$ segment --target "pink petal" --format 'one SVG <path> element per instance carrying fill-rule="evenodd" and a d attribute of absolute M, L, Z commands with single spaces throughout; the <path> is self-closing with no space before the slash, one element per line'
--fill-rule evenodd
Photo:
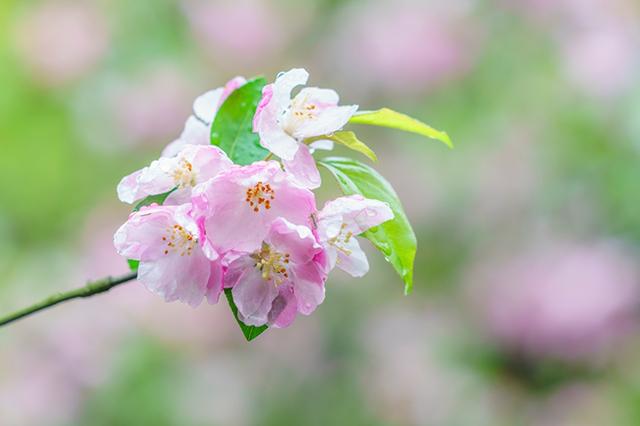
<path fill-rule="evenodd" d="M 209 304 L 216 304 L 219 300 L 221 294 L 223 290 L 223 270 L 222 263 L 219 261 L 210 262 L 211 270 L 209 280 L 207 284 L 207 289 L 206 294 Z"/>
<path fill-rule="evenodd" d="M 240 262 L 241 271 L 239 274 L 232 271 L 232 275 L 237 274 L 238 278 L 232 289 L 233 298 L 238 310 L 239 316 L 244 323 L 248 325 L 259 326 L 268 323 L 268 315 L 271 309 L 273 301 L 278 295 L 278 289 L 274 284 L 264 280 L 260 271 L 252 266 L 247 268 L 245 262 Z M 230 265 L 230 271 L 236 268 L 235 262 Z"/>
<path fill-rule="evenodd" d="M 285 328 L 292 324 L 297 315 L 297 306 L 298 304 L 296 299 L 293 285 L 290 282 L 279 286 L 278 290 L 279 290 L 278 296 L 273 301 L 271 310 L 268 316 L 268 322 L 270 326 L 277 328 Z"/>
<path fill-rule="evenodd" d="M 149 290 L 161 296 L 168 302 L 179 300 L 194 307 L 198 306 L 206 294 L 211 270 L 210 262 L 201 251 L 196 250 L 189 256 L 181 256 L 177 251 L 151 262 L 141 262 L 138 271 L 138 280 L 144 284 Z"/>
<path fill-rule="evenodd" d="M 351 238 L 344 248 L 349 251 L 337 251 L 337 255 L 338 257 L 336 265 L 341 269 L 354 277 L 362 277 L 369 271 L 369 264 L 366 255 L 360 246 L 356 238 Z"/>
<path fill-rule="evenodd" d="M 126 222 L 116 232 L 114 236 L 114 245 L 118 253 L 126 258 L 144 261 L 154 260 L 161 257 L 164 248 L 162 237 L 164 236 L 166 229 L 174 224 L 173 218 L 174 208 L 154 205 L 142 208 L 139 212 L 133 213 Z"/>
<path fill-rule="evenodd" d="M 286 171 L 290 173 L 295 183 L 305 188 L 315 189 L 321 186 L 321 178 L 315 161 L 308 147 L 303 144 L 299 144 L 299 147 L 292 161 L 290 161 L 283 159 L 283 163 Z"/>
<path fill-rule="evenodd" d="M 315 256 L 323 250 L 321 245 L 317 241 L 310 228 L 300 225 L 296 225 L 283 218 L 277 218 L 272 223 L 266 240 L 280 252 L 291 254 L 291 261 L 297 264 L 303 264 L 312 261 Z"/>
<path fill-rule="evenodd" d="M 335 226 L 339 226 L 344 223 L 347 231 L 357 235 L 394 217 L 393 213 L 387 204 L 378 200 L 369 199 L 365 198 L 360 195 L 353 195 L 338 198 L 334 200 L 327 202 L 323 208 L 318 214 L 318 220 L 320 231 L 325 230 L 330 232 L 325 232 L 325 236 L 335 237 Z"/>
<path fill-rule="evenodd" d="M 316 282 L 308 281 L 296 278 L 295 287 L 295 294 L 298 305 L 298 311 L 304 315 L 310 315 L 317 307 L 317 306 L 323 302 L 325 295 L 325 290 L 324 285 Z"/>
<path fill-rule="evenodd" d="M 198 187 L 195 194 L 196 206 L 200 206 L 197 215 L 205 217 L 204 221 L 207 237 L 220 252 L 231 250 L 250 252 L 258 249 L 266 236 L 270 226 L 275 218 L 282 217 L 293 223 L 305 225 L 309 224 L 309 217 L 315 210 L 315 199 L 312 192 L 296 185 L 292 182 L 290 177 L 281 170 L 277 162 L 258 162 L 248 166 L 235 166 L 219 175 L 204 185 Z M 263 203 L 256 212 L 246 199 L 248 190 L 253 189 L 258 182 L 271 185 L 274 199 L 270 200 L 270 208 L 266 209 Z"/>

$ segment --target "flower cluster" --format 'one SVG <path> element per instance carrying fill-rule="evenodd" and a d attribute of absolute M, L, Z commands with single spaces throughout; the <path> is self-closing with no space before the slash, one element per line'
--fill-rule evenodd
<path fill-rule="evenodd" d="M 253 131 L 258 134 L 260 145 L 269 152 L 265 159 L 246 165 L 234 164 L 231 154 L 210 143 L 212 126 L 226 99 L 248 82 L 239 76 L 222 87 L 206 93 L 196 99 L 181 136 L 165 148 L 160 159 L 122 179 L 117 189 L 120 200 L 127 203 L 146 204 L 135 210 L 114 235 L 114 245 L 121 256 L 139 262 L 138 279 L 151 291 L 170 301 L 179 300 L 195 307 L 206 298 L 209 303 L 216 303 L 225 289 L 229 289 L 238 311 L 238 319 L 248 326 L 287 327 L 299 313 L 309 316 L 324 299 L 327 276 L 336 266 L 356 277 L 364 275 L 370 268 L 356 236 L 393 218 L 394 214 L 387 203 L 356 194 L 340 197 L 328 202 L 318 211 L 313 189 L 320 187 L 320 176 L 312 153 L 318 149 L 331 149 L 330 136 L 344 127 L 358 109 L 356 105 L 340 106 L 337 93 L 333 90 L 305 87 L 293 96 L 293 89 L 306 84 L 309 75 L 303 69 L 294 69 L 279 75 L 274 83 L 264 86 L 253 117 Z M 145 203 L 140 200 L 155 200 L 155 203 Z"/>

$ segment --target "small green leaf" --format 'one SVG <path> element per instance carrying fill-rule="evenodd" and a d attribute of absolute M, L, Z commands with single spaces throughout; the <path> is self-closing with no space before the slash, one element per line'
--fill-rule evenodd
<path fill-rule="evenodd" d="M 138 260 L 131 259 L 127 259 L 128 264 L 130 269 L 132 272 L 136 272 L 138 269 L 140 261 Z"/>
<path fill-rule="evenodd" d="M 250 341 L 254 339 L 264 332 L 268 327 L 265 325 L 259 327 L 253 326 L 249 326 L 243 323 L 238 317 L 238 310 L 233 299 L 232 290 L 228 288 L 224 290 L 232 312 L 244 335 L 247 341 Z"/>
<path fill-rule="evenodd" d="M 133 213 L 139 211 L 142 207 L 150 205 L 154 203 L 159 204 L 157 205 L 162 205 L 168 196 L 178 188 L 176 187 L 169 191 L 161 194 L 152 195 L 148 196 L 137 203 L 133 209 Z"/>
<path fill-rule="evenodd" d="M 372 150 L 363 142 L 358 139 L 354 132 L 348 131 L 340 131 L 328 135 L 320 136 L 307 139 L 306 142 L 310 143 L 319 140 L 330 140 L 343 145 L 355 151 L 362 153 L 374 162 L 377 162 L 377 157 L 373 150 Z"/>
<path fill-rule="evenodd" d="M 337 157 L 323 159 L 317 162 L 330 171 L 337 180 L 344 193 L 348 195 L 360 194 L 367 198 L 376 199 L 388 203 L 394 214 L 394 218 L 380 225 L 365 232 L 362 236 L 370 240 L 384 255 L 397 271 L 405 283 L 405 295 L 411 291 L 413 284 L 413 269 L 417 245 L 416 237 L 403 209 L 400 201 L 392 186 L 380 174 L 370 167 L 352 159 Z"/>
<path fill-rule="evenodd" d="M 452 149 L 453 145 L 447 133 L 442 131 L 437 130 L 422 122 L 409 116 L 392 110 L 387 108 L 383 108 L 376 111 L 364 111 L 356 113 L 350 120 L 350 123 L 371 125 L 391 128 L 419 134 L 427 137 L 441 141 Z"/>
<path fill-rule="evenodd" d="M 211 144 L 218 146 L 224 151 L 235 164 L 247 165 L 264 158 L 269 152 L 259 144 L 259 135 L 253 132 L 253 118 L 262 95 L 262 89 L 266 83 L 265 78 L 260 77 L 251 80 L 236 90 L 227 98 L 218 111 L 211 127 Z"/>

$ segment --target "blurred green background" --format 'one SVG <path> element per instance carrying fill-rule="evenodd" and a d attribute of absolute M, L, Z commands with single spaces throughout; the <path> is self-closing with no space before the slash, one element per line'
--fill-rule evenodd
<path fill-rule="evenodd" d="M 93 299 L 74 302 L 0 330 L 0 425 L 640 425 L 640 262 L 640 5 L 634 0 L 316 0 L 216 1 L 182 0 L 3 0 L 0 4 L 0 311 L 7 312 L 54 292 L 79 286 L 86 280 L 127 271 L 112 247 L 112 234 L 126 218 L 130 208 L 117 202 L 115 187 L 121 177 L 149 163 L 181 130 L 195 96 L 237 75 L 274 77 L 278 71 L 301 66 L 311 71 L 311 85 L 336 88 L 345 103 L 372 109 L 387 105 L 448 131 L 457 146 L 452 152 L 440 144 L 389 130 L 352 127 L 379 155 L 377 169 L 393 183 L 419 236 L 414 293 L 405 298 L 401 280 L 369 245 L 370 274 L 356 281 L 337 271 L 328 282 L 326 302 L 310 317 L 299 318 L 290 329 L 269 331 L 252 343 L 245 343 L 226 306 L 166 304 L 134 282 Z M 328 175 L 324 196 L 338 194 Z"/>

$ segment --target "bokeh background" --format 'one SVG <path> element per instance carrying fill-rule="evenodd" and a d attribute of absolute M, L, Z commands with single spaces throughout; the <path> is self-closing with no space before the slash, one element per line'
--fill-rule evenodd
<path fill-rule="evenodd" d="M 269 331 L 251 344 L 245 343 L 226 306 L 166 304 L 134 282 L 89 300 L 76 301 L 0 330 L 0 425 L 69 425 L 638 425 L 640 420 L 640 7 L 636 0 L 225 0 L 3 0 L 0 4 L 0 312 L 11 311 L 50 293 L 79 286 L 86 280 L 126 272 L 126 263 L 114 253 L 111 237 L 130 209 L 116 201 L 115 186 L 122 176 L 147 164 L 179 133 L 197 95 L 237 75 L 274 77 L 278 71 L 300 66 L 310 70 L 312 85 L 337 88 L 345 103 L 359 103 L 364 110 L 387 106 L 410 113 L 451 134 L 456 149 L 388 129 L 360 128 L 354 130 L 380 154 L 377 167 L 394 185 L 418 234 L 415 292 L 405 298 L 402 283 L 378 252 L 370 250 L 371 273 L 358 281 L 336 271 L 327 286 L 327 300 L 312 317 L 299 318 L 290 329 Z M 338 192 L 327 175 L 325 197 Z"/>

